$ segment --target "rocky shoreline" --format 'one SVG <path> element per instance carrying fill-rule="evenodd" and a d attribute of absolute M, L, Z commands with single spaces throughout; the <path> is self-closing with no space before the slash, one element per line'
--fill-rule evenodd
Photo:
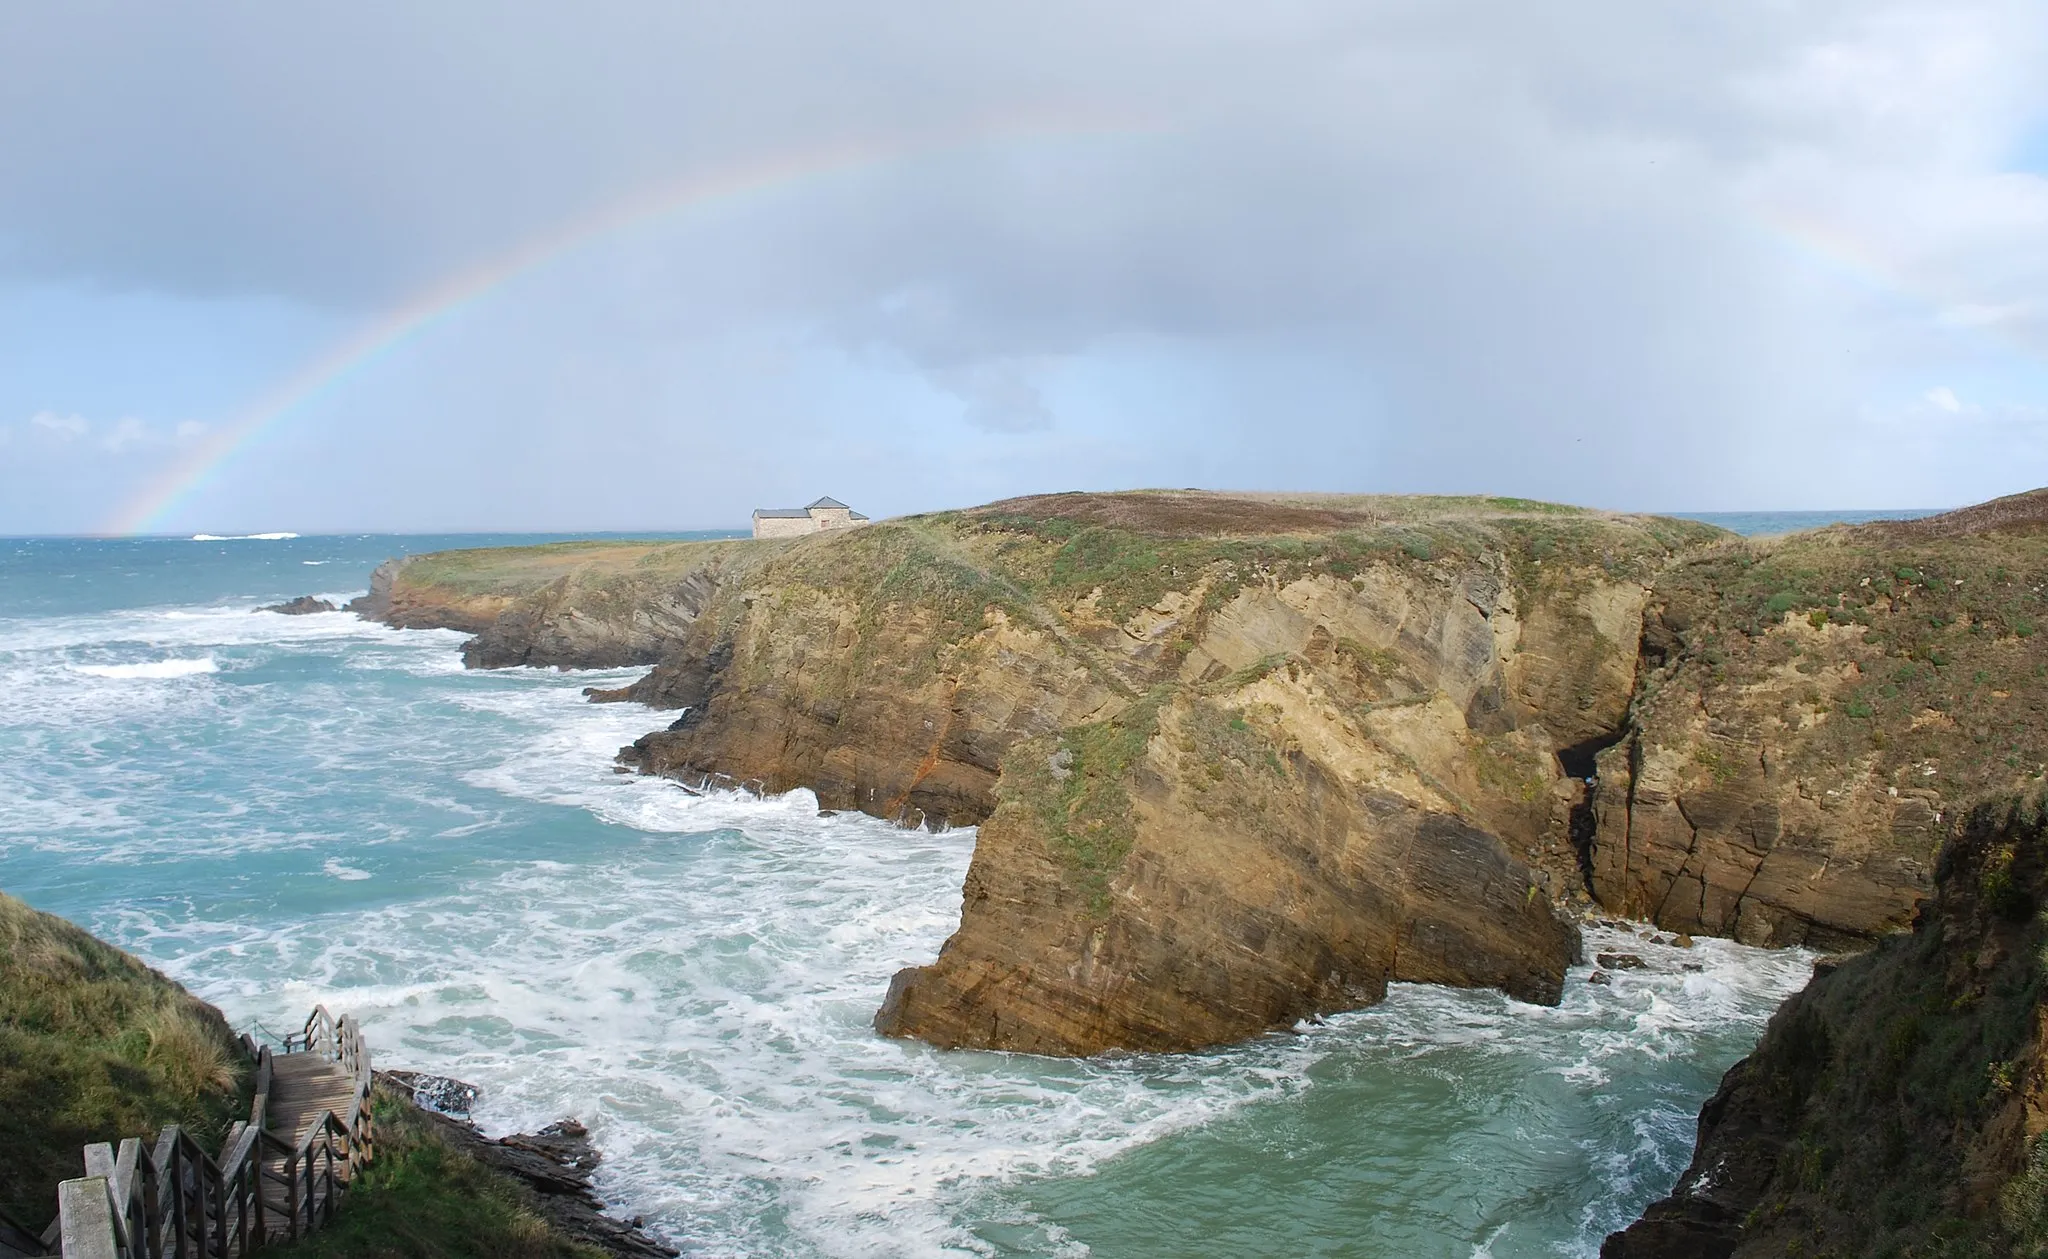
<path fill-rule="evenodd" d="M 470 665 L 652 666 L 641 681 L 591 699 L 640 702 L 678 715 L 619 754 L 623 766 L 689 784 L 813 790 L 825 809 L 858 809 L 905 825 L 980 824 L 959 930 L 931 963 L 903 971 L 880 1000 L 880 1029 L 937 1043 L 1060 1054 L 1196 1048 L 1378 1000 L 1391 979 L 1496 987 L 1525 1000 L 1554 1002 L 1588 909 L 1647 920 L 1665 932 L 1833 950 L 1863 950 L 1911 922 L 1969 805 L 2024 796 L 2048 765 L 2048 636 L 2035 636 L 2048 569 L 2048 491 L 1926 520 L 1746 541 L 1695 524 L 1510 501 L 1149 493 L 1049 496 L 875 525 L 854 534 L 758 543 L 589 545 L 421 556 L 384 566 L 356 610 L 390 624 L 466 629 Z"/>
<path fill-rule="evenodd" d="M 1912 930 L 1852 959 L 1825 959 L 1811 984 L 1778 1010 L 1757 1049 L 1729 1072 L 1701 1113 L 1695 1156 L 1670 1195 L 1604 1244 L 1602 1259 L 1728 1259 L 1732 1256 L 1922 1254 L 2037 1255 L 2048 1242 L 2048 1019 L 2041 954 L 2048 932 L 2039 911 L 2048 893 L 2048 812 L 2038 799 L 1974 809 L 1957 825 L 1941 859 L 1936 892 L 1924 903 Z"/>
<path fill-rule="evenodd" d="M 468 1120 L 468 1107 L 479 1093 L 474 1086 L 449 1078 L 408 1071 L 380 1071 L 377 1082 L 414 1105 L 418 1113 L 449 1145 L 524 1186 L 536 1211 L 560 1234 L 623 1259 L 672 1259 L 682 1253 L 644 1234 L 639 1217 L 621 1220 L 605 1214 L 606 1203 L 593 1192 L 592 1177 L 603 1156 L 590 1141 L 585 1126 L 573 1119 L 559 1120 L 536 1133 L 487 1138 Z"/>

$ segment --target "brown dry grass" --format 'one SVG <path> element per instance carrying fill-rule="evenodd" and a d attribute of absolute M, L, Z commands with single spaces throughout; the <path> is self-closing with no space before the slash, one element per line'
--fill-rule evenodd
<path fill-rule="evenodd" d="M 1937 515 L 1909 521 L 1875 522 L 1848 531 L 1854 535 L 1880 542 L 1905 543 L 2000 531 L 2022 531 L 2038 529 L 2048 524 L 2048 487 L 2007 496 Z"/>
<path fill-rule="evenodd" d="M 1222 537 L 1324 532 L 1379 524 L 1383 518 L 1367 510 L 1325 507 L 1305 507 L 1200 491 L 1128 491 L 1111 493 L 1037 495 L 1004 500 L 962 513 L 969 519 L 1023 517 L 1038 520 L 1065 520 L 1077 525 L 1105 527 L 1170 537 Z"/>

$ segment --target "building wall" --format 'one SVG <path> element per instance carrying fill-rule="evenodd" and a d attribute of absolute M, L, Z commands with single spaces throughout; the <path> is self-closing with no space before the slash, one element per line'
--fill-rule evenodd
<path fill-rule="evenodd" d="M 818 531 L 819 526 L 815 519 L 803 517 L 756 517 L 753 521 L 753 536 L 757 538 L 785 537 L 805 535 Z"/>
<path fill-rule="evenodd" d="M 850 509 L 842 508 L 812 508 L 809 512 L 811 518 L 815 523 L 816 528 L 822 530 L 849 527 L 852 523 Z"/>

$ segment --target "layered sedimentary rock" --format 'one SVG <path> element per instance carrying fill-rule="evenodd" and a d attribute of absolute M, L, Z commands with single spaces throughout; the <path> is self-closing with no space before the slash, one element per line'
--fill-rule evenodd
<path fill-rule="evenodd" d="M 876 1021 L 882 1031 L 938 1043 L 1069 1055 L 1113 1048 L 1168 1050 L 1237 1039 L 1309 1014 L 1375 1003 L 1393 979 L 1498 987 L 1526 1001 L 1556 1003 L 1565 965 L 1577 958 L 1577 930 L 1554 911 L 1548 878 L 1458 812 L 1389 751 L 1321 757 L 1312 740 L 1342 716 L 1324 701 L 1311 670 L 1295 662 L 1255 688 L 1142 701 L 1108 722 L 1026 741 L 1010 753 L 966 883 L 962 925 L 933 964 L 899 973 Z"/>
<path fill-rule="evenodd" d="M 655 664 L 672 644 L 685 636 L 715 585 L 720 562 L 733 543 L 573 543 L 514 548 L 485 548 L 420 555 L 387 561 L 373 572 L 368 593 L 347 605 L 350 611 L 400 628 L 448 628 L 475 635 L 463 648 L 466 665 L 481 668 L 514 667 L 606 668 Z"/>
<path fill-rule="evenodd" d="M 2035 630 L 2048 570 L 2047 498 L 2035 493 L 1919 522 L 1824 530 L 1782 540 L 1732 545 L 1677 565 L 1658 579 L 1643 624 L 1641 679 L 1625 739 L 1601 755 L 1590 866 L 1592 889 L 1603 905 L 1676 931 L 1731 936 L 1749 943 L 1844 947 L 1904 924 L 1931 881 L 1935 854 L 1954 809 L 1971 801 L 2027 789 L 2048 761 L 2048 650 Z"/>
<path fill-rule="evenodd" d="M 824 804 L 912 823 L 983 821 L 960 931 L 933 964 L 899 976 L 880 1019 L 884 1030 L 946 1042 L 1075 1054 L 1113 1047 L 1179 1048 L 1241 1037 L 1282 1021 L 1377 1000 L 1391 978 L 1492 985 L 1534 1000 L 1554 1000 L 1577 937 L 1553 909 L 1581 892 L 1572 824 L 1584 787 L 1566 772 L 1620 732 L 1633 687 L 1641 609 L 1654 576 L 1676 555 L 1713 541 L 1715 531 L 1681 522 L 1608 516 L 1510 500 L 1257 499 L 1188 493 L 1055 496 L 879 525 L 848 535 L 603 557 L 496 557 L 413 560 L 373 595 L 393 622 L 419 624 L 437 600 L 479 633 L 474 662 L 614 663 L 601 653 L 576 656 L 564 645 L 659 640 L 661 664 L 638 685 L 598 696 L 683 710 L 623 755 L 646 772 L 776 791 L 808 786 Z M 615 586 L 641 582 L 634 598 L 604 603 L 578 592 Z M 647 606 L 662 610 L 644 630 L 626 621 Z"/>
<path fill-rule="evenodd" d="M 1942 826 L 1951 839 L 1940 859 L 1936 895 L 1924 902 L 1913 931 L 1821 973 L 1775 1015 L 1759 1048 L 1730 1071 L 1701 1113 L 1696 1154 L 1672 1194 L 1602 1248 L 1603 1259 L 1727 1259 L 1731 1256 L 2033 1255 L 2048 1245 L 2048 1061 L 2042 956 L 2048 933 L 2040 909 L 2048 895 L 2048 839 L 2038 798 L 2024 803 L 1980 807 Z"/>

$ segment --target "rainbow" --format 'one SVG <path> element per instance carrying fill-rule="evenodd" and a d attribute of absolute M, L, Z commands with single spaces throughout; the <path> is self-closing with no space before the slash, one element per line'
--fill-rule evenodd
<path fill-rule="evenodd" d="M 141 534 L 160 528 L 166 517 L 216 482 L 263 435 L 310 400 L 358 376 L 402 344 L 477 303 L 512 280 L 615 233 L 668 217 L 811 181 L 954 150 L 1018 140 L 1096 135 L 1142 135 L 1156 128 L 1136 121 L 1041 117 L 1018 123 L 987 124 L 883 144 L 854 142 L 782 155 L 652 187 L 526 242 L 506 254 L 427 289 L 321 353 L 228 420 L 205 433 L 108 520 L 104 533 Z"/>
<path fill-rule="evenodd" d="M 1785 207 L 1764 206 L 1753 213 L 1754 222 L 1775 243 L 1871 293 L 1906 300 L 1937 325 L 1980 341 L 1992 342 L 2029 360 L 2043 358 L 2040 348 L 2026 339 L 2018 321 L 1996 317 L 2003 312 L 1993 307 L 1990 318 L 1971 318 L 1971 311 L 1979 308 L 1971 297 L 1955 285 L 1943 286 L 1932 277 L 1914 274 L 1885 257 L 1878 247 L 1863 240 L 1835 222 Z"/>

